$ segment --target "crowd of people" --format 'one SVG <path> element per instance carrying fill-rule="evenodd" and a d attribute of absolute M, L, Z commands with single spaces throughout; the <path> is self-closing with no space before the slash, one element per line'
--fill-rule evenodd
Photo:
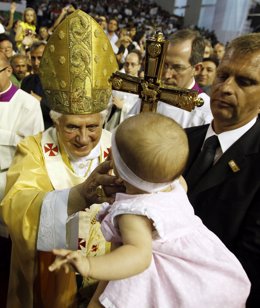
<path fill-rule="evenodd" d="M 151 1 L 124 1 L 79 1 L 71 2 L 43 1 L 37 7 L 26 7 L 21 20 L 15 20 L 16 3 L 12 1 L 8 18 L 2 25 L 0 37 L 0 225 L 1 307 L 66 307 L 136 307 L 140 305 L 145 308 L 167 307 L 240 307 L 257 308 L 260 304 L 260 235 L 259 220 L 260 184 L 258 170 L 260 151 L 259 97 L 260 91 L 260 34 L 247 34 L 236 38 L 226 46 L 195 29 L 182 28 L 179 18 L 165 12 Z M 159 100 L 155 114 L 141 112 L 142 102 L 139 95 L 111 89 L 110 76 L 117 71 L 145 84 L 146 39 L 160 30 L 169 42 L 162 69 L 162 85 L 171 89 L 181 89 L 195 92 L 204 104 L 189 111 Z"/>

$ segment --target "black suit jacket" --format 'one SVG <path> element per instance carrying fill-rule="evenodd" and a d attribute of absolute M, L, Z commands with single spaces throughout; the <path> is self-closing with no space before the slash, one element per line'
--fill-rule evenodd
<path fill-rule="evenodd" d="M 188 195 L 197 215 L 201 218 L 205 225 L 218 236 L 233 253 L 237 256 L 244 268 L 252 284 L 250 296 L 247 302 L 247 307 L 260 307 L 260 120 L 258 119 L 255 125 L 227 150 L 218 161 L 203 177 L 195 186 L 188 191 Z M 194 127 L 186 130 L 188 137 L 190 149 L 190 154 L 186 169 L 184 173 L 185 178 L 192 175 L 189 171 L 201 148 L 209 125 Z M 227 162 L 234 161 L 240 170 L 236 172 L 233 171 Z"/>
<path fill-rule="evenodd" d="M 38 74 L 33 74 L 26 76 L 22 81 L 21 85 L 21 89 L 22 89 L 30 94 L 31 94 L 31 91 L 42 97 L 41 103 L 41 108 L 43 116 L 45 129 L 46 129 L 52 126 L 53 124 L 49 114 L 50 110 L 46 97 L 43 90 L 40 78 Z"/>

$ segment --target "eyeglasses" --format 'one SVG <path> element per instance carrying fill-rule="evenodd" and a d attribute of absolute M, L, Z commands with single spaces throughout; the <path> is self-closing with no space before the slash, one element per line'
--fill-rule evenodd
<path fill-rule="evenodd" d="M 191 67 L 193 66 L 191 65 L 187 67 L 177 64 L 172 64 L 172 65 L 165 63 L 164 65 L 164 69 L 167 70 L 167 69 L 172 70 L 173 70 L 178 73 L 184 72 L 186 70 Z"/>
<path fill-rule="evenodd" d="M 129 67 L 130 66 L 134 67 L 140 65 L 137 63 L 132 63 L 126 62 L 125 61 L 124 66 Z"/>
<path fill-rule="evenodd" d="M 4 67 L 6 68 L 0 69 L 0 73 L 6 70 L 9 66 Z"/>

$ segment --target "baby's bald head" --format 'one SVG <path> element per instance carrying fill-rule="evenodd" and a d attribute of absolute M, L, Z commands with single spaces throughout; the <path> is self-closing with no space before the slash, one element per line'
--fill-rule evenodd
<path fill-rule="evenodd" d="M 115 138 L 118 149 L 123 160 L 130 169 L 140 178 L 149 182 L 158 183 L 162 183 L 172 181 L 180 176 L 186 164 L 188 156 L 188 143 L 186 135 L 183 129 L 172 119 L 156 113 L 143 113 L 126 119 L 117 129 Z"/>

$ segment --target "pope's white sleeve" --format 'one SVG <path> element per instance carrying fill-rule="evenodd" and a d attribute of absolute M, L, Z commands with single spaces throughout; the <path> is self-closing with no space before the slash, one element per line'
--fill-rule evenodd
<path fill-rule="evenodd" d="M 41 210 L 37 242 L 37 250 L 45 251 L 49 251 L 55 248 L 66 248 L 66 224 L 68 216 L 67 211 L 68 199 L 70 188 L 69 189 L 59 190 L 55 190 L 47 194 L 43 201 Z"/>

